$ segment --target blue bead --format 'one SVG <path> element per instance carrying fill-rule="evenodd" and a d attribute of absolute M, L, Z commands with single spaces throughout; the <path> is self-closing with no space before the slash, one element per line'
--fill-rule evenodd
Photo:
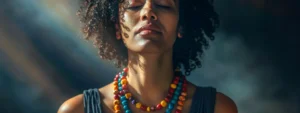
<path fill-rule="evenodd" d="M 127 99 L 126 98 L 125 96 L 121 96 L 121 100 L 123 101 Z"/>
<path fill-rule="evenodd" d="M 122 90 L 122 87 L 117 88 L 120 90 Z"/>
<path fill-rule="evenodd" d="M 123 105 L 124 110 L 129 110 L 129 109 L 128 105 Z"/>
<path fill-rule="evenodd" d="M 172 99 L 171 102 L 172 104 L 176 104 L 176 100 Z"/>
<path fill-rule="evenodd" d="M 181 86 L 183 84 L 180 82 L 179 81 L 178 86 Z"/>
<path fill-rule="evenodd" d="M 175 96 L 177 96 L 181 93 L 179 91 L 175 91 Z"/>
<path fill-rule="evenodd" d="M 169 104 L 168 107 L 168 109 L 172 109 L 171 110 L 174 108 L 173 104 Z"/>
<path fill-rule="evenodd" d="M 126 110 L 125 113 L 133 113 L 129 110 Z"/>
<path fill-rule="evenodd" d="M 172 110 L 168 109 L 167 108 L 165 113 L 171 113 Z"/>
<path fill-rule="evenodd" d="M 127 100 L 123 100 L 122 103 L 123 106 L 127 105 Z"/>

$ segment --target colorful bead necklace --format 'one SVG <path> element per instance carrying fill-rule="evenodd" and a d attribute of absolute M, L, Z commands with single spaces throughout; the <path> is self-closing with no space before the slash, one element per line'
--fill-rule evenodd
<path fill-rule="evenodd" d="M 114 79 L 114 107 L 115 113 L 121 113 L 121 107 L 124 109 L 125 113 L 132 113 L 132 112 L 129 108 L 129 100 L 131 104 L 135 105 L 135 107 L 143 111 L 147 111 L 148 112 L 160 110 L 165 107 L 167 107 L 165 113 L 171 113 L 173 108 L 177 104 L 176 108 L 175 113 L 181 113 L 182 109 L 183 109 L 183 105 L 187 95 L 187 82 L 184 76 L 175 75 L 172 82 L 170 86 L 169 92 L 166 98 L 160 102 L 160 103 L 155 106 L 147 106 L 135 100 L 132 96 L 128 89 L 127 79 L 126 79 L 128 68 L 124 68 L 122 72 L 116 75 Z M 180 70 L 176 68 L 176 72 L 180 72 Z"/>

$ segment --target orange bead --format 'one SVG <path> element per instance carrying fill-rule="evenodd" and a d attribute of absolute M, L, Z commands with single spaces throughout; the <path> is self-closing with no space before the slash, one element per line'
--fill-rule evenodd
<path fill-rule="evenodd" d="M 114 85 L 118 85 L 118 81 L 114 81 L 113 84 Z"/>
<path fill-rule="evenodd" d="M 181 95 L 183 96 L 187 96 L 187 93 L 186 92 L 182 92 Z"/>
<path fill-rule="evenodd" d="M 114 100 L 113 104 L 114 102 L 114 105 L 116 105 L 120 104 L 120 101 L 118 100 Z"/>
<path fill-rule="evenodd" d="M 114 91 L 118 90 L 118 86 L 114 86 L 113 89 L 114 87 Z"/>
<path fill-rule="evenodd" d="M 185 99 L 185 97 L 183 96 L 179 96 L 179 100 L 184 101 Z"/>
<path fill-rule="evenodd" d="M 181 106 L 177 106 L 178 111 L 179 110 L 182 110 L 184 108 Z"/>
<path fill-rule="evenodd" d="M 131 96 L 131 93 L 126 93 L 125 96 L 128 100 Z"/>
<path fill-rule="evenodd" d="M 178 101 L 178 105 L 183 106 L 183 102 L 182 101 Z"/>
<path fill-rule="evenodd" d="M 115 111 L 120 110 L 121 106 L 120 108 L 120 105 L 114 105 L 114 107 Z"/>
<path fill-rule="evenodd" d="M 121 110 L 115 110 L 115 113 L 121 113 Z"/>
<path fill-rule="evenodd" d="M 122 79 L 121 82 L 122 85 L 127 84 L 127 80 L 126 79 Z"/>
<path fill-rule="evenodd" d="M 174 89 L 178 86 L 176 84 L 172 84 L 170 85 L 172 89 Z"/>

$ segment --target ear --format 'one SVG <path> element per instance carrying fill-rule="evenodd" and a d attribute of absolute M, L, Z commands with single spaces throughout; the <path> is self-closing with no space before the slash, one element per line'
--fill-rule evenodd
<path fill-rule="evenodd" d="M 116 33 L 116 37 L 119 41 L 121 38 L 121 31 L 119 25 L 120 24 L 115 24 Z"/>
<path fill-rule="evenodd" d="M 182 33 L 181 35 L 182 31 L 182 27 L 180 26 L 178 29 L 178 35 L 177 33 L 178 38 L 182 38 Z"/>
<path fill-rule="evenodd" d="M 182 36 L 180 32 L 178 32 L 177 36 L 178 34 L 178 38 L 182 38 Z"/>

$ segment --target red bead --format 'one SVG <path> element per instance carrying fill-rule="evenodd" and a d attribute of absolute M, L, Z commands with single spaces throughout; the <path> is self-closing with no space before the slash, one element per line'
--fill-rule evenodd
<path fill-rule="evenodd" d="M 173 95 L 169 93 L 168 92 L 167 98 L 172 98 Z"/>
<path fill-rule="evenodd" d="M 128 68 L 124 68 L 123 70 L 126 74 L 128 72 Z"/>
<path fill-rule="evenodd" d="M 127 85 L 122 85 L 122 89 L 127 89 L 128 88 Z"/>
<path fill-rule="evenodd" d="M 156 110 L 158 110 L 162 109 L 162 105 L 160 104 L 159 103 L 156 107 Z"/>
<path fill-rule="evenodd" d="M 146 109 L 147 107 L 143 105 L 142 105 L 140 109 L 144 111 L 146 111 Z"/>
<path fill-rule="evenodd" d="M 119 96 L 118 95 L 114 95 L 114 99 L 117 99 L 115 100 L 119 99 Z"/>
<path fill-rule="evenodd" d="M 170 99 L 169 98 L 165 98 L 166 103 L 167 102 L 170 102 Z"/>
<path fill-rule="evenodd" d="M 125 89 L 122 90 L 124 94 L 128 93 L 129 91 Z"/>
<path fill-rule="evenodd" d="M 177 76 L 176 75 L 175 80 L 180 80 L 180 78 L 181 77 Z"/>
<path fill-rule="evenodd" d="M 176 109 L 175 113 L 181 113 L 181 111 L 177 109 Z"/>
<path fill-rule="evenodd" d="M 174 84 L 178 84 L 179 80 L 174 80 L 173 82 Z"/>
<path fill-rule="evenodd" d="M 116 77 L 115 76 L 114 81 L 118 81 L 118 78 Z"/>
<path fill-rule="evenodd" d="M 185 78 L 184 80 L 184 84 L 187 84 L 187 80 Z"/>
<path fill-rule="evenodd" d="M 184 86 L 182 89 L 183 92 L 186 92 L 187 90 L 186 86 L 185 88 Z"/>
<path fill-rule="evenodd" d="M 119 91 L 120 96 L 121 95 L 124 95 L 124 91 Z"/>
<path fill-rule="evenodd" d="M 174 93 L 174 89 L 169 88 L 171 89 L 169 91 L 172 95 Z"/>
<path fill-rule="evenodd" d="M 184 82 L 183 87 L 187 87 L 187 83 L 185 83 Z"/>

